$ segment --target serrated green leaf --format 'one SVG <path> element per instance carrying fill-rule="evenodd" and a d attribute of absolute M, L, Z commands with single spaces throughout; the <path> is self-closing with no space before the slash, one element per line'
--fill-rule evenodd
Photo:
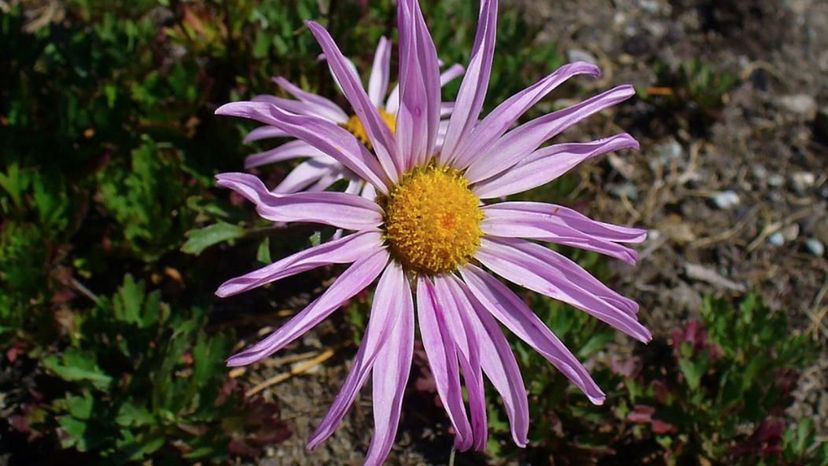
<path fill-rule="evenodd" d="M 112 381 L 112 377 L 104 373 L 98 366 L 93 356 L 72 350 L 68 350 L 61 359 L 55 355 L 51 355 L 43 359 L 42 364 L 48 370 L 64 380 L 74 382 L 88 381 L 96 388 L 100 390 L 107 390 Z"/>

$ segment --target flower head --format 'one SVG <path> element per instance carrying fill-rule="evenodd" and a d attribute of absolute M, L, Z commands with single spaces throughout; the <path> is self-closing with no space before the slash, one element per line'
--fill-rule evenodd
<path fill-rule="evenodd" d="M 354 174 L 339 162 L 305 141 L 297 139 L 268 150 L 248 156 L 245 165 L 248 169 L 282 161 L 300 158 L 306 159 L 291 171 L 288 175 L 273 191 L 279 193 L 291 193 L 301 191 L 323 191 L 341 178 L 350 182 L 345 192 L 362 193 L 368 197 L 374 196 L 372 186 Z M 314 117 L 333 123 L 345 129 L 370 150 L 372 145 L 368 132 L 358 114 L 350 114 L 330 99 L 304 91 L 283 77 L 276 77 L 273 82 L 296 99 L 287 99 L 270 95 L 255 96 L 252 101 L 272 104 L 292 114 Z M 396 117 L 399 106 L 399 85 L 394 86 L 389 93 L 391 54 L 391 45 L 388 39 L 381 37 L 376 49 L 366 92 L 369 100 L 391 133 L 395 133 Z M 291 136 L 278 127 L 267 125 L 255 129 L 248 134 L 244 141 L 250 142 Z M 440 76 L 441 86 L 463 74 L 463 66 L 454 65 L 447 68 Z M 449 115 L 452 106 L 449 102 L 441 105 L 441 116 Z M 345 58 L 345 64 L 354 75 L 358 76 L 356 65 Z M 337 76 L 333 73 L 334 80 L 339 83 Z M 357 78 L 356 83 L 362 87 Z"/>
<path fill-rule="evenodd" d="M 321 118 L 290 112 L 266 102 L 236 102 L 218 109 L 219 114 L 251 118 L 284 132 L 334 159 L 376 190 L 377 198 L 370 199 L 349 193 L 317 192 L 288 194 L 270 193 L 258 178 L 247 174 L 219 174 L 218 184 L 235 190 L 255 204 L 261 217 L 278 222 L 316 222 L 349 231 L 346 236 L 308 249 L 221 285 L 218 296 L 234 294 L 327 264 L 351 264 L 323 294 L 273 334 L 229 359 L 229 365 L 245 365 L 261 360 L 287 345 L 378 279 L 369 320 L 352 369 L 325 419 L 309 441 L 312 448 L 330 436 L 372 373 L 375 432 L 365 463 L 378 465 L 387 456 L 396 433 L 412 358 L 415 317 L 440 397 L 456 433 L 458 449 L 485 449 L 487 435 L 484 375 L 503 399 L 515 443 L 526 445 L 529 419 L 527 396 L 516 360 L 500 327 L 506 327 L 556 366 L 596 404 L 606 398 L 584 367 L 516 294 L 494 276 L 569 304 L 644 342 L 651 336 L 637 319 L 638 304 L 610 289 L 572 261 L 538 242 L 550 242 L 595 251 L 633 264 L 638 256 L 624 243 L 639 243 L 646 237 L 643 230 L 597 222 L 563 206 L 533 202 L 497 202 L 499 198 L 546 184 L 582 161 L 614 150 L 638 148 L 637 142 L 626 133 L 591 142 L 544 145 L 546 141 L 590 115 L 634 95 L 631 86 L 620 86 L 574 105 L 513 127 L 526 111 L 565 80 L 576 75 L 598 75 L 597 67 L 583 62 L 566 65 L 502 103 L 480 120 L 494 52 L 497 0 L 483 0 L 472 54 L 442 144 L 438 144 L 441 104 L 439 67 L 435 48 L 416 0 L 398 1 L 400 101 L 393 132 L 360 84 L 327 31 L 315 22 L 308 23 L 364 129 L 372 152 L 344 127 Z M 468 409 L 464 401 L 460 372 L 468 395 Z"/>

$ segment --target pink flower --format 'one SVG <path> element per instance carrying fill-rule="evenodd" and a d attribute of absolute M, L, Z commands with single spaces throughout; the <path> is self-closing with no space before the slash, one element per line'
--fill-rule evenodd
<path fill-rule="evenodd" d="M 577 122 L 634 94 L 631 86 L 619 86 L 576 105 L 540 117 L 513 128 L 519 118 L 548 93 L 573 75 L 598 75 L 596 66 L 582 62 L 566 65 L 499 105 L 480 120 L 494 53 L 497 0 L 483 0 L 474 47 L 442 145 L 438 145 L 441 109 L 440 73 L 436 51 L 416 0 L 398 2 L 400 102 L 393 133 L 326 30 L 313 21 L 308 23 L 366 133 L 373 153 L 346 129 L 322 118 L 290 112 L 268 102 L 238 102 L 225 105 L 216 113 L 253 119 L 285 133 L 339 162 L 377 192 L 375 199 L 335 192 L 271 193 L 256 176 L 241 173 L 219 174 L 218 183 L 239 193 L 255 204 L 260 216 L 276 222 L 314 222 L 349 231 L 344 237 L 310 248 L 223 284 L 216 295 L 229 296 L 318 267 L 333 264 L 351 264 L 323 294 L 273 334 L 227 360 L 231 367 L 254 363 L 283 348 L 377 280 L 370 318 L 351 371 L 332 407 L 308 443 L 312 449 L 333 433 L 371 373 L 375 430 L 365 463 L 381 464 L 394 442 L 412 359 L 416 320 L 438 393 L 456 433 L 457 449 L 485 449 L 487 434 L 484 374 L 504 401 L 514 441 L 523 447 L 527 442 L 529 416 L 526 392 L 516 360 L 499 325 L 506 327 L 551 362 L 597 405 L 606 398 L 585 368 L 524 302 L 495 276 L 569 304 L 646 343 L 652 336 L 637 320 L 638 304 L 610 289 L 572 261 L 538 242 L 550 242 L 595 251 L 634 264 L 638 255 L 624 243 L 640 243 L 646 231 L 594 221 L 566 207 L 534 202 L 497 202 L 500 198 L 548 183 L 583 161 L 614 150 L 638 148 L 637 142 L 626 133 L 587 143 L 542 144 Z M 465 405 L 460 377 L 461 369 L 469 402 Z"/>
<path fill-rule="evenodd" d="M 348 179 L 347 193 L 360 193 L 370 198 L 375 194 L 371 186 L 339 162 L 314 146 L 300 139 L 296 139 L 269 150 L 248 156 L 244 166 L 249 169 L 272 163 L 299 158 L 305 158 L 273 191 L 277 193 L 291 193 L 301 191 L 322 191 L 341 179 Z M 267 95 L 254 96 L 253 101 L 270 103 L 289 113 L 320 118 L 343 127 L 349 131 L 370 149 L 372 144 L 358 116 L 349 114 L 334 102 L 324 97 L 304 91 L 283 77 L 274 77 L 274 82 L 286 92 L 293 96 L 296 100 Z M 391 42 L 382 36 L 377 46 L 368 82 L 367 96 L 387 126 L 394 130 L 396 115 L 399 108 L 399 85 L 395 86 L 388 93 L 390 77 Z M 255 129 L 246 136 L 245 143 L 267 139 L 289 137 L 287 133 L 275 126 L 267 125 Z M 462 75 L 464 67 L 453 64 L 440 75 L 441 86 Z M 356 66 L 346 58 L 344 62 L 356 78 L 356 82 L 361 86 Z M 442 103 L 441 116 L 449 115 L 452 103 Z M 446 121 L 442 126 L 443 133 L 447 125 Z M 333 78 L 339 82 L 335 72 Z"/>

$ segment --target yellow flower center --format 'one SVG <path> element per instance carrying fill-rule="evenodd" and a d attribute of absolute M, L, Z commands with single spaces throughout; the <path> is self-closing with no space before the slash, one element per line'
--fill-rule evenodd
<path fill-rule="evenodd" d="M 479 247 L 482 235 L 481 224 L 483 216 L 478 197 L 469 189 L 467 180 L 458 170 L 447 167 L 427 166 L 416 168 L 405 174 L 397 185 L 392 188 L 388 195 L 378 199 L 385 212 L 385 236 L 391 255 L 407 269 L 419 273 L 430 275 L 452 272 L 469 261 Z"/>
<path fill-rule="evenodd" d="M 352 115 L 346 123 L 341 124 L 341 126 L 350 132 L 368 148 L 371 150 L 372 146 L 362 122 L 357 115 Z M 384 108 L 380 107 L 378 111 L 382 119 L 390 129 L 393 134 L 396 128 L 396 115 L 386 112 Z"/>

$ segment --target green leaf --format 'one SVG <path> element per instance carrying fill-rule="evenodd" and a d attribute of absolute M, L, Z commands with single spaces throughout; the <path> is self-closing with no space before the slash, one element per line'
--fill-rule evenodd
<path fill-rule="evenodd" d="M 181 251 L 189 254 L 198 255 L 209 247 L 219 243 L 236 239 L 243 237 L 245 233 L 244 228 L 224 222 L 219 223 L 198 229 L 189 231 L 187 234 L 188 239 L 181 248 Z"/>
<path fill-rule="evenodd" d="M 127 401 L 118 409 L 118 414 L 115 420 L 118 425 L 123 426 L 142 426 L 151 424 L 155 422 L 155 419 L 151 412 L 144 407 L 136 405 L 131 401 Z"/>
<path fill-rule="evenodd" d="M 95 388 L 105 391 L 109 388 L 113 378 L 104 373 L 98 366 L 93 356 L 73 350 L 68 350 L 61 359 L 55 355 L 51 355 L 43 359 L 42 364 L 48 370 L 64 380 L 74 382 L 89 381 Z"/>
<path fill-rule="evenodd" d="M 257 250 L 256 260 L 264 264 L 268 264 L 272 262 L 271 258 L 270 249 L 270 244 L 269 237 L 266 237 L 260 244 Z"/>

